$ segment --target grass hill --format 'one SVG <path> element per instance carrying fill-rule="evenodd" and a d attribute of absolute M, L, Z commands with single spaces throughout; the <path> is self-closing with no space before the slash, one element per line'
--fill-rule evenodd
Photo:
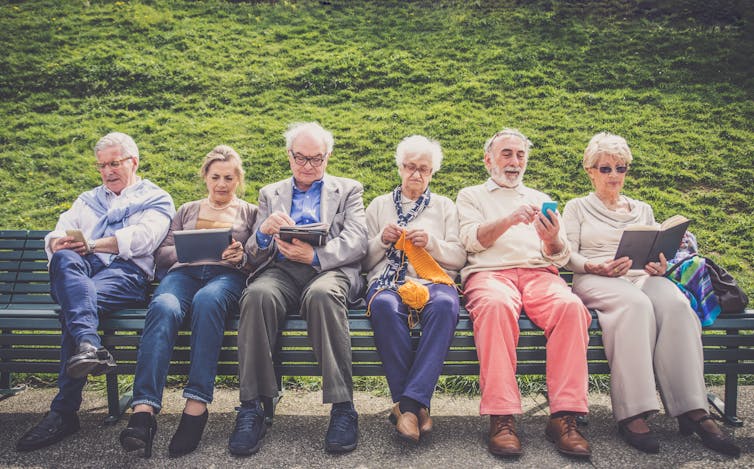
<path fill-rule="evenodd" d="M 754 17 L 744 1 L 659 0 L 417 1 L 109 1 L 81 0 L 67 1 L 0 1 L 0 229 L 49 229 L 79 193 L 99 183 L 91 148 L 99 137 L 115 129 L 134 135 L 142 153 L 142 174 L 168 190 L 178 204 L 203 196 L 204 190 L 196 174 L 202 157 L 216 144 L 229 143 L 243 155 L 248 178 L 246 198 L 255 202 L 259 187 L 288 175 L 282 132 L 292 121 L 317 120 L 336 134 L 336 148 L 328 171 L 364 182 L 366 203 L 398 182 L 392 154 L 399 139 L 416 132 L 440 140 L 446 154 L 443 169 L 434 177 L 433 190 L 454 198 L 460 188 L 485 180 L 481 146 L 490 135 L 504 126 L 518 127 L 534 141 L 526 182 L 562 202 L 587 193 L 591 188 L 579 162 L 590 136 L 604 130 L 625 136 L 636 156 L 624 192 L 651 203 L 659 220 L 680 212 L 690 218 L 703 250 L 728 268 L 754 293 L 752 267 L 754 210 Z"/>

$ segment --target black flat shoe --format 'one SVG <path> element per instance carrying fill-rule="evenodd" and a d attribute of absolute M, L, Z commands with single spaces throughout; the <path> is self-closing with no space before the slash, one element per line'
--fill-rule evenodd
<path fill-rule="evenodd" d="M 710 432 L 702 426 L 702 422 L 714 419 L 711 415 L 707 414 L 697 420 L 693 420 L 685 414 L 678 416 L 679 430 L 682 435 L 687 436 L 695 433 L 701 438 L 702 442 L 706 447 L 723 454 L 735 457 L 740 456 L 740 447 L 736 445 L 732 438 L 728 437 L 723 434 L 718 434 Z"/>
<path fill-rule="evenodd" d="M 170 457 L 178 457 L 192 452 L 197 448 L 202 436 L 208 417 L 208 412 L 206 409 L 204 413 L 198 416 L 193 416 L 183 413 L 177 429 L 170 442 L 168 447 Z"/>
<path fill-rule="evenodd" d="M 120 434 L 120 442 L 123 448 L 127 451 L 132 451 L 140 449 L 144 450 L 143 457 L 147 458 L 151 457 L 152 451 L 152 445 L 157 429 L 156 419 L 154 415 L 148 412 L 136 412 L 131 415 L 127 426 Z"/>
<path fill-rule="evenodd" d="M 24 434 L 18 441 L 16 445 L 16 451 L 30 451 L 43 448 L 53 444 L 76 432 L 81 428 L 77 414 L 73 413 L 69 415 L 52 410 L 50 410 L 39 423 Z"/>
<path fill-rule="evenodd" d="M 632 419 L 618 423 L 618 432 L 629 445 L 643 452 L 651 454 L 656 454 L 660 452 L 660 444 L 656 434 L 652 431 L 641 433 L 634 432 L 628 429 L 627 425 Z"/>

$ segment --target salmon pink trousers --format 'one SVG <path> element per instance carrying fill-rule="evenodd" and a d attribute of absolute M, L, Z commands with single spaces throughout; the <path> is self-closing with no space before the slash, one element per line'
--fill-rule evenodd
<path fill-rule="evenodd" d="M 551 413 L 565 411 L 587 413 L 588 377 L 587 360 L 588 332 L 591 316 L 579 298 L 575 296 L 554 267 L 541 268 L 513 268 L 495 271 L 484 271 L 471 274 L 465 284 L 466 307 L 473 322 L 475 340 L 480 367 L 480 382 L 481 392 L 480 415 L 505 415 L 522 413 L 521 398 L 515 375 L 517 363 L 516 348 L 519 336 L 518 319 L 523 308 L 530 320 L 544 331 L 546 339 L 546 381 Z"/>

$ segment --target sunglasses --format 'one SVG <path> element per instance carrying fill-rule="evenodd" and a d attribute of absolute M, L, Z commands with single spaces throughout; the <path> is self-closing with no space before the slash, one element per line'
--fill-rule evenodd
<path fill-rule="evenodd" d="M 597 167 L 594 167 L 599 170 L 600 173 L 605 174 L 609 174 L 613 172 L 614 169 L 616 171 L 615 172 L 619 174 L 623 174 L 627 172 L 628 168 L 628 166 L 617 166 L 614 168 L 610 166 L 601 166 Z"/>

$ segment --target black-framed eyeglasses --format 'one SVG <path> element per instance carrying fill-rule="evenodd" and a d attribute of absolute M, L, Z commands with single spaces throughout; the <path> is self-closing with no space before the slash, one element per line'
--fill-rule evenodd
<path fill-rule="evenodd" d="M 308 163 L 313 167 L 320 167 L 326 159 L 326 155 L 324 156 L 319 156 L 309 157 L 296 153 L 290 152 L 291 156 L 298 165 L 304 166 Z"/>
<path fill-rule="evenodd" d="M 413 174 L 415 172 L 419 172 L 420 175 L 425 177 L 431 174 L 432 168 L 424 166 L 420 167 L 413 164 L 408 164 L 402 163 L 403 168 L 408 171 L 409 175 Z"/>
<path fill-rule="evenodd" d="M 622 174 L 626 173 L 628 169 L 628 166 L 617 166 L 614 168 L 610 166 L 601 166 L 597 167 L 594 167 L 599 170 L 600 173 L 605 174 L 609 174 L 613 172 L 614 169 L 616 173 Z"/>
<path fill-rule="evenodd" d="M 133 157 L 129 156 L 118 160 L 110 161 L 112 162 L 100 163 L 98 162 L 94 163 L 95 168 L 100 171 L 104 169 L 109 166 L 111 168 L 116 169 L 120 167 L 124 162 L 131 159 Z"/>

